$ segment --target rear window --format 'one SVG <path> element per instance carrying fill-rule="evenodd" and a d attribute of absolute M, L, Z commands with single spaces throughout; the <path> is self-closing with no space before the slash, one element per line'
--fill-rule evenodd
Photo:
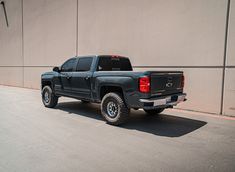
<path fill-rule="evenodd" d="M 82 57 L 84 58 L 79 58 L 79 59 L 77 67 L 77 71 L 89 71 L 92 63 L 93 59 L 92 57 Z"/>
<path fill-rule="evenodd" d="M 97 71 L 132 71 L 132 67 L 130 62 L 128 58 L 119 57 L 105 56 L 100 56 L 97 68 Z"/>

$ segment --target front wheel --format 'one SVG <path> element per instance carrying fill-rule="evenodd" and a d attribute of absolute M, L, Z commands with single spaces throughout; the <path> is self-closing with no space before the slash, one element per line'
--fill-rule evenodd
<path fill-rule="evenodd" d="M 155 115 L 159 114 L 164 111 L 164 108 L 160 108 L 156 109 L 144 109 L 145 112 L 150 115 Z"/>
<path fill-rule="evenodd" d="M 119 93 L 108 93 L 103 97 L 101 105 L 101 111 L 102 115 L 107 122 L 108 123 L 112 125 L 118 125 L 123 123 L 127 121 L 129 116 L 130 110 L 131 109 L 127 107 L 122 97 Z"/>
<path fill-rule="evenodd" d="M 58 98 L 53 92 L 50 86 L 45 86 L 44 88 L 43 86 L 42 95 L 42 100 L 45 107 L 52 108 L 56 106 L 58 102 Z"/>

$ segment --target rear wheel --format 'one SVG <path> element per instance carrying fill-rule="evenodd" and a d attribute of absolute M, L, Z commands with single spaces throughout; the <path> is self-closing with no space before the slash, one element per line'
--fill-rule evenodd
<path fill-rule="evenodd" d="M 126 105 L 122 97 L 119 93 L 108 93 L 103 97 L 101 105 L 101 111 L 102 115 L 107 122 L 108 123 L 112 125 L 118 125 L 123 123 L 127 121 L 129 116 L 130 110 Z"/>
<path fill-rule="evenodd" d="M 50 86 L 44 86 L 42 92 L 42 100 L 45 107 L 52 108 L 56 106 L 58 102 L 58 98 L 53 92 Z"/>
<path fill-rule="evenodd" d="M 156 109 L 144 109 L 145 112 L 150 115 L 155 115 L 159 114 L 164 111 L 165 108 L 160 108 Z"/>

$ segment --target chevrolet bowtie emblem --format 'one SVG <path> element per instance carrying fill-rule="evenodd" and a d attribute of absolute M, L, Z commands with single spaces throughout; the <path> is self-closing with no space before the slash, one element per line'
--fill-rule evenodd
<path fill-rule="evenodd" d="M 166 87 L 168 87 L 168 88 L 173 86 L 173 83 L 172 82 L 168 82 L 167 84 L 166 82 Z"/>

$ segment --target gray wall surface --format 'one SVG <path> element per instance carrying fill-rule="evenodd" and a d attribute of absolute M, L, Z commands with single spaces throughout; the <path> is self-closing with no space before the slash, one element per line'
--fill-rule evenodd
<path fill-rule="evenodd" d="M 185 90 L 188 94 L 188 101 L 178 106 L 179 108 L 235 116 L 235 50 L 233 46 L 235 42 L 235 0 L 139 0 L 127 0 L 123 1 L 113 0 L 5 0 L 9 24 L 7 28 L 2 7 L 0 7 L 0 84 L 32 88 L 40 88 L 40 74 L 62 63 L 68 58 L 78 55 L 101 54 L 118 54 L 130 57 L 135 70 L 181 70 L 185 71 L 186 81 Z"/>

